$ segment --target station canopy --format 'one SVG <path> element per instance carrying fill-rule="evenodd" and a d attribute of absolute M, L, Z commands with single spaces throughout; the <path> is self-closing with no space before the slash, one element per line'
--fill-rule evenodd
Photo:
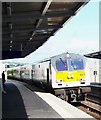
<path fill-rule="evenodd" d="M 86 57 L 92 58 L 101 59 L 101 51 L 97 51 L 99 52 L 95 52 L 83 55 Z"/>
<path fill-rule="evenodd" d="M 76 0 L 66 0 L 70 2 L 63 2 L 54 2 L 51 0 L 47 0 L 47 2 L 2 2 L 2 59 L 21 58 L 26 56 L 33 52 L 38 48 L 44 43 L 47 41 L 49 37 L 54 35 L 56 31 L 62 28 L 66 22 L 80 10 L 80 8 L 87 4 L 89 0 L 79 0 L 83 2 L 76 2 Z"/>

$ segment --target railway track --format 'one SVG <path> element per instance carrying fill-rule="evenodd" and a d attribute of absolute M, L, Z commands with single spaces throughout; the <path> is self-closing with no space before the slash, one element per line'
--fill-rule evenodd
<path fill-rule="evenodd" d="M 90 101 L 95 103 L 101 105 L 101 96 L 99 95 L 97 95 L 93 93 L 89 93 L 86 98 L 87 101 Z"/>
<path fill-rule="evenodd" d="M 101 120 L 101 105 L 91 102 L 86 100 L 87 101 L 83 101 L 79 103 L 75 104 L 73 104 L 73 105 L 83 111 L 92 116 L 98 120 Z"/>
<path fill-rule="evenodd" d="M 97 104 L 101 105 L 101 98 L 99 99 L 100 98 L 96 99 L 86 98 L 86 100 L 94 103 Z"/>
<path fill-rule="evenodd" d="M 99 85 L 95 85 L 91 86 L 91 93 L 88 93 L 86 97 L 85 101 L 79 102 L 81 103 L 76 106 L 76 107 L 80 109 L 89 114 L 95 118 L 99 120 L 101 120 L 101 95 L 100 97 L 101 88 L 100 90 L 101 86 L 99 83 Z"/>

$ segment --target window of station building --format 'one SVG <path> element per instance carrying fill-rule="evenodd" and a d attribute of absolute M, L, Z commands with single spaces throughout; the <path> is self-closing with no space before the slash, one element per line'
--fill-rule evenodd
<path fill-rule="evenodd" d="M 61 58 L 57 60 L 56 61 L 56 67 L 57 71 L 64 71 L 68 70 L 67 61 Z"/>
<path fill-rule="evenodd" d="M 83 60 L 81 59 L 71 59 L 71 60 L 70 64 L 71 62 L 70 66 L 70 70 L 80 70 L 84 69 L 84 67 Z"/>

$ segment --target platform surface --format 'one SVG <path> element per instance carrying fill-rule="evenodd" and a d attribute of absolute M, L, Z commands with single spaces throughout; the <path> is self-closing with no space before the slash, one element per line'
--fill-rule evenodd
<path fill-rule="evenodd" d="M 62 120 L 64 119 L 62 118 L 92 118 L 92 117 L 80 110 L 76 108 L 64 101 L 60 99 L 49 93 L 46 93 L 35 89 L 32 91 L 27 88 L 22 84 L 16 81 L 8 81 L 6 84 L 6 94 L 3 93 L 2 98 L 3 103 L 2 104 L 2 116 L 3 120 L 5 118 L 27 118 L 25 119 L 34 118 L 58 118 Z"/>

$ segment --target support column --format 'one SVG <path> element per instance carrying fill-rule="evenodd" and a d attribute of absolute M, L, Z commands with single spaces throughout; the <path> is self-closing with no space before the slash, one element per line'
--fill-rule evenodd
<path fill-rule="evenodd" d="M 101 0 L 99 3 L 99 51 L 101 51 Z M 99 83 L 101 83 L 101 58 L 99 61 Z"/>
<path fill-rule="evenodd" d="M 0 0 L 0 60 L 3 60 L 2 59 L 2 2 Z M 2 79 L 0 77 L 0 120 L 2 119 Z M 3 61 L 1 61 L 1 62 L 2 62 Z M 0 67 L 1 67 L 1 66 L 0 65 Z M 0 74 L 0 76 L 1 76 L 1 75 Z"/>

